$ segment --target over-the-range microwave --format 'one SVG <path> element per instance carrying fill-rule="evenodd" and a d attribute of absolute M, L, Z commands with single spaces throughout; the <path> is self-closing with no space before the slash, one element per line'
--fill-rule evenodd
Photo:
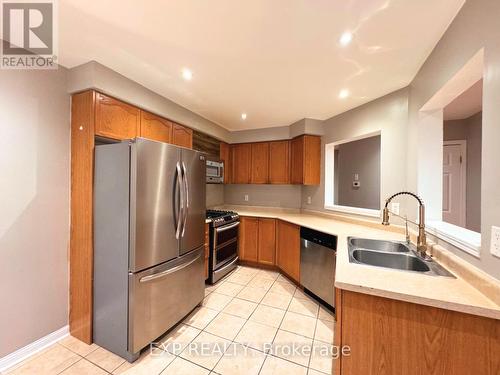
<path fill-rule="evenodd" d="M 207 159 L 206 164 L 206 182 L 213 184 L 222 184 L 224 181 L 224 162 L 220 160 Z"/>

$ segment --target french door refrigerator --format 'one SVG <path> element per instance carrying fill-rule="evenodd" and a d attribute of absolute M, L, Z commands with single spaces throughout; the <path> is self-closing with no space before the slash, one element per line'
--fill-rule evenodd
<path fill-rule="evenodd" d="M 95 146 L 94 190 L 94 261 L 93 336 L 94 342 L 131 362 L 138 358 L 140 351 L 177 323 L 200 303 L 204 296 L 204 251 L 205 197 L 205 155 L 199 152 L 159 142 L 137 138 L 130 141 L 112 144 Z"/>

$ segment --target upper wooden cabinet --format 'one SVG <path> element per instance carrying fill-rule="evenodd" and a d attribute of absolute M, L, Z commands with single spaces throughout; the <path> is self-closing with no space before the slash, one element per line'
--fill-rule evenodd
<path fill-rule="evenodd" d="M 269 182 L 272 184 L 290 184 L 290 141 L 276 141 L 269 143 Z"/>
<path fill-rule="evenodd" d="M 96 93 L 95 114 L 95 134 L 101 136 L 119 140 L 135 138 L 140 133 L 140 109 L 113 98 L 100 93 Z"/>
<path fill-rule="evenodd" d="M 163 118 L 145 111 L 141 111 L 141 117 L 140 136 L 146 138 L 154 140 L 168 143 L 172 143 L 172 123 L 169 121 Z"/>
<path fill-rule="evenodd" d="M 242 261 L 258 262 L 258 251 L 259 219 L 251 217 L 241 217 L 240 219 L 239 240 L 239 256 Z"/>
<path fill-rule="evenodd" d="M 271 265 L 275 265 L 276 241 L 276 219 L 259 218 L 258 234 L 258 263 L 262 264 Z"/>
<path fill-rule="evenodd" d="M 293 139 L 290 143 L 291 151 L 291 184 L 320 185 L 321 141 L 320 136 L 304 135 Z"/>
<path fill-rule="evenodd" d="M 188 148 L 192 148 L 192 143 L 193 133 L 191 129 L 175 123 L 173 123 L 172 136 L 172 143 L 176 145 Z"/>
<path fill-rule="evenodd" d="M 224 165 L 224 183 L 226 184 L 231 183 L 231 168 L 232 170 L 231 164 L 230 145 L 224 142 L 220 142 L 220 159 L 223 161 Z"/>
<path fill-rule="evenodd" d="M 251 144 L 236 144 L 231 146 L 232 181 L 231 182 L 235 184 L 246 184 L 250 183 L 251 169 L 251 162 L 252 148 Z"/>
<path fill-rule="evenodd" d="M 278 220 L 276 234 L 276 241 L 277 265 L 289 276 L 293 279 L 298 282 L 300 281 L 300 227 L 298 226 L 284 221 Z"/>
<path fill-rule="evenodd" d="M 250 183 L 255 184 L 264 184 L 269 183 L 269 143 L 266 142 L 262 143 L 251 143 L 251 174 Z"/>

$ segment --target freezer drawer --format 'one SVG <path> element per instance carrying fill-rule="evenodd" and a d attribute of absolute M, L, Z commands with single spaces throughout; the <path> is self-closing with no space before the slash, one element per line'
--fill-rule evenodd
<path fill-rule="evenodd" d="M 157 338 L 177 323 L 204 299 L 204 259 L 203 246 L 179 258 L 148 270 L 134 274 L 129 274 L 129 334 L 128 351 L 134 353 L 139 351 Z"/>

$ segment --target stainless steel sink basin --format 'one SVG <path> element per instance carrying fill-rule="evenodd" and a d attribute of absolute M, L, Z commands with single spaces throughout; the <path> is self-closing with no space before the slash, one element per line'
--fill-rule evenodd
<path fill-rule="evenodd" d="M 397 269 L 421 272 L 427 272 L 431 270 L 422 260 L 413 256 L 407 254 L 382 252 L 366 250 L 354 250 L 352 254 L 353 258 L 357 260 L 358 262 L 375 266 Z"/>
<path fill-rule="evenodd" d="M 424 259 L 417 255 L 415 246 L 395 241 L 388 241 L 359 238 L 348 237 L 349 262 L 371 266 L 389 268 L 409 272 L 413 272 L 435 276 L 455 277 L 432 259 Z"/>
<path fill-rule="evenodd" d="M 349 244 L 353 247 L 357 249 L 366 249 L 379 251 L 390 252 L 409 252 L 410 248 L 406 244 L 399 242 L 387 241 L 371 239 L 357 238 L 349 238 Z"/>

